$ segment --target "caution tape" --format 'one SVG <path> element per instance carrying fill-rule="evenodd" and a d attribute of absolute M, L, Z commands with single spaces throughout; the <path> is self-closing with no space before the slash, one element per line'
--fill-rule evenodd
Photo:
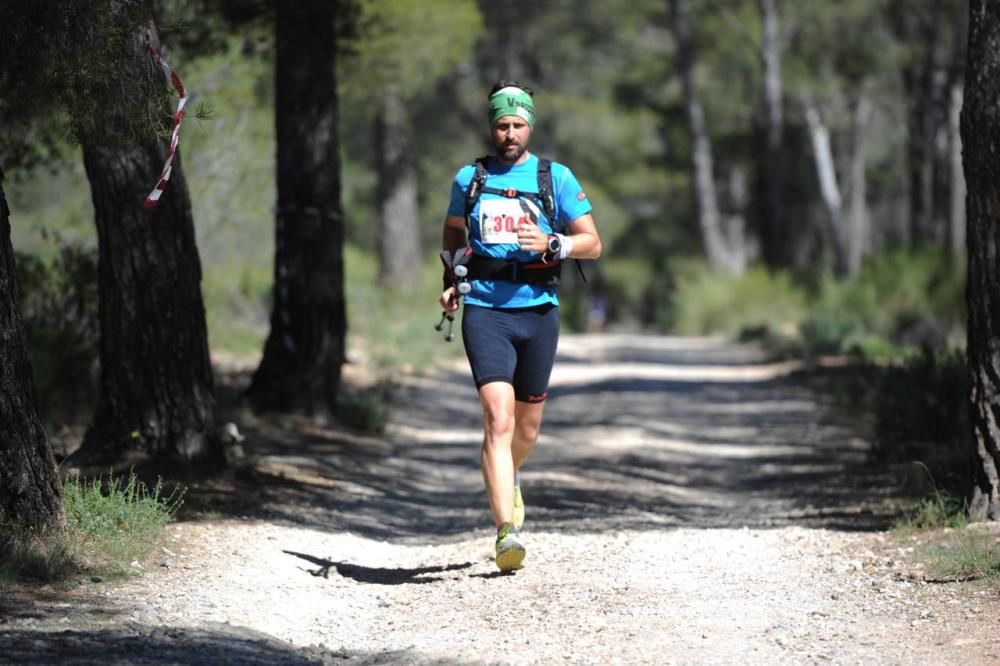
<path fill-rule="evenodd" d="M 146 47 L 153 61 L 163 69 L 168 79 L 179 95 L 179 100 L 173 119 L 172 133 L 167 156 L 158 181 L 153 189 L 144 201 L 144 206 L 148 211 L 155 207 L 164 191 L 172 171 L 172 163 L 178 146 L 180 127 L 186 105 L 189 97 L 179 77 L 170 66 L 150 44 L 151 25 L 147 24 L 147 34 Z"/>

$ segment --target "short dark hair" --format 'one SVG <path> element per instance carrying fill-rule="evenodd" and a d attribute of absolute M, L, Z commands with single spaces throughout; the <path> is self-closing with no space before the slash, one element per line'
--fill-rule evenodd
<path fill-rule="evenodd" d="M 488 95 L 488 99 L 492 97 L 496 92 L 506 87 L 515 87 L 521 89 L 530 96 L 533 97 L 534 91 L 528 87 L 515 81 L 505 80 L 498 80 L 492 87 Z"/>

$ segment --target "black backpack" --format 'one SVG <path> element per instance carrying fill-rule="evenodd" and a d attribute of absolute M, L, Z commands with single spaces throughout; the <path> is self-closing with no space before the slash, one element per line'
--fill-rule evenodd
<path fill-rule="evenodd" d="M 552 176 L 551 161 L 539 156 L 537 170 L 537 192 L 527 192 L 509 188 L 504 189 L 488 187 L 487 182 L 488 172 L 486 164 L 489 156 L 485 156 L 474 160 L 475 172 L 466 191 L 465 202 L 465 219 L 467 230 L 471 223 L 471 213 L 483 192 L 510 198 L 522 199 L 522 210 L 537 223 L 535 214 L 523 203 L 523 199 L 533 200 L 544 213 L 555 231 L 558 228 L 558 233 L 566 233 L 566 225 L 559 220 L 556 209 Z M 583 281 L 587 281 L 579 260 L 574 260 Z"/>

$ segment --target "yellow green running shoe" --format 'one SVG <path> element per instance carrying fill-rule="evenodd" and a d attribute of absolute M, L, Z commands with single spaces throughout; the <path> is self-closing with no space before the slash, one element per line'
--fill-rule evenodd
<path fill-rule="evenodd" d="M 525 518 L 525 509 L 520 487 L 519 478 L 519 473 L 515 473 L 513 516 L 512 517 L 512 523 L 515 530 L 520 532 L 523 526 Z"/>
<path fill-rule="evenodd" d="M 519 539 L 518 532 L 511 522 L 507 522 L 502 525 L 498 532 L 496 543 L 496 564 L 501 572 L 509 572 L 522 568 L 526 551 Z"/>

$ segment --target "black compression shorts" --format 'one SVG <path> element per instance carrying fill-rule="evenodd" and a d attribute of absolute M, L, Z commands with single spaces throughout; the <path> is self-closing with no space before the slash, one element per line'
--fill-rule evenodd
<path fill-rule="evenodd" d="M 488 383 L 500 381 L 512 384 L 517 401 L 535 403 L 545 400 L 558 342 L 559 330 L 558 308 L 550 303 L 536 307 L 520 309 L 496 309 L 465 305 L 462 324 L 463 341 L 477 389 Z"/>

